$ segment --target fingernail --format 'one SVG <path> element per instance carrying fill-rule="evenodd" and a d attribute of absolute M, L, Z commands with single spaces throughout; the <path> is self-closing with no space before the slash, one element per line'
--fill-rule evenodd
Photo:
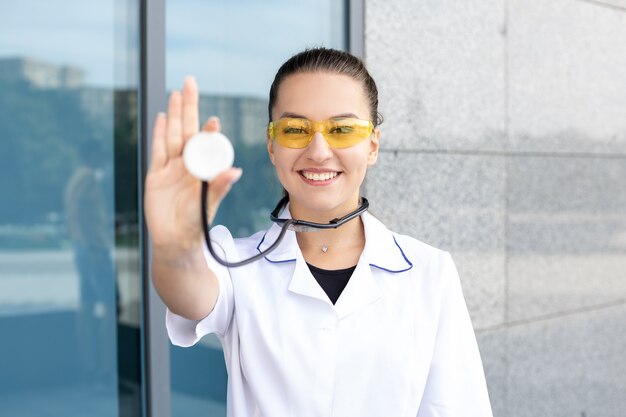
<path fill-rule="evenodd" d="M 190 82 L 194 82 L 196 81 L 195 76 L 191 75 L 189 75 L 185 77 L 184 81 L 185 83 Z"/>
<path fill-rule="evenodd" d="M 243 170 L 240 168 L 236 168 L 236 175 L 232 178 L 230 183 L 233 184 L 238 181 L 241 177 L 243 173 Z"/>
<path fill-rule="evenodd" d="M 165 118 L 166 116 L 167 115 L 163 112 L 158 112 L 157 117 L 160 118 Z"/>

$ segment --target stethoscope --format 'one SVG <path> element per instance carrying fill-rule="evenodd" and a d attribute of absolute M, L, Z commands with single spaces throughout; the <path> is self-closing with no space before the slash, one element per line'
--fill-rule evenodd
<path fill-rule="evenodd" d="M 364 213 L 369 208 L 369 201 L 362 196 L 360 205 L 357 209 L 342 217 L 333 219 L 326 223 L 319 223 L 289 218 L 279 218 L 280 214 L 289 202 L 288 196 L 283 197 L 278 203 L 270 215 L 270 220 L 281 228 L 276 240 L 266 249 L 251 257 L 237 262 L 229 262 L 221 258 L 216 252 L 210 238 L 210 224 L 208 220 L 208 196 L 209 182 L 219 173 L 231 167 L 234 160 L 234 151 L 230 142 L 224 135 L 218 132 L 201 132 L 190 139 L 185 146 L 183 157 L 185 165 L 191 174 L 202 180 L 201 191 L 201 217 L 204 239 L 209 252 L 218 263 L 227 267 L 239 267 L 253 262 L 263 258 L 279 246 L 288 230 L 299 232 L 310 232 L 337 228 Z"/>

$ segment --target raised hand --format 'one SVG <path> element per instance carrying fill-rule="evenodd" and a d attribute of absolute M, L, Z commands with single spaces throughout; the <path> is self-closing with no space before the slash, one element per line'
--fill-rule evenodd
<path fill-rule="evenodd" d="M 186 77 L 182 91 L 173 91 L 170 96 L 167 115 L 159 113 L 154 125 L 151 161 L 145 184 L 144 208 L 148 227 L 154 250 L 170 253 L 175 256 L 186 252 L 199 250 L 202 245 L 202 228 L 200 218 L 200 181 L 188 173 L 183 163 L 182 155 L 184 144 L 199 131 L 198 88 L 194 77 Z M 230 168 L 217 176 L 211 183 L 209 189 L 209 220 L 212 221 L 219 205 L 234 183 L 241 177 L 242 171 L 238 168 Z M 203 127 L 203 131 L 220 131 L 220 123 L 216 117 L 210 117 Z"/>

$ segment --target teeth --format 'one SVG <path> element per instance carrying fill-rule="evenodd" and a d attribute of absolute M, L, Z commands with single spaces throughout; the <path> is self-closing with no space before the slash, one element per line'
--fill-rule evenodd
<path fill-rule="evenodd" d="M 317 181 L 324 181 L 329 180 L 337 176 L 339 174 L 336 172 L 314 173 L 309 172 L 305 171 L 302 171 L 303 176 L 308 179 L 310 180 Z"/>

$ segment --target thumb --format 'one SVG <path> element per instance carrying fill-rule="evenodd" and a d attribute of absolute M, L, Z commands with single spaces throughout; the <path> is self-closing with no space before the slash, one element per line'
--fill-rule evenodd
<path fill-rule="evenodd" d="M 222 201 L 222 200 L 230 190 L 233 184 L 237 182 L 241 177 L 243 173 L 242 168 L 229 168 L 216 176 L 210 184 L 209 191 L 209 199 L 213 205 Z"/>

